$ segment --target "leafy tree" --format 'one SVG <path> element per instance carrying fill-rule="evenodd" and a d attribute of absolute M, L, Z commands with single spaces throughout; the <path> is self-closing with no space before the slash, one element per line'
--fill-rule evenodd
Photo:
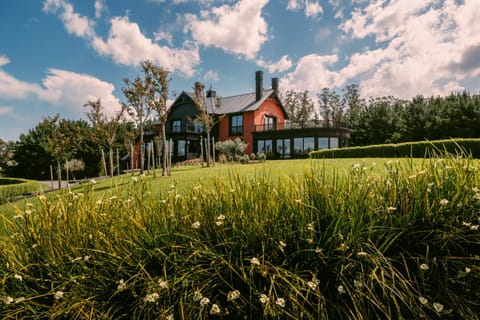
<path fill-rule="evenodd" d="M 135 122 L 140 134 L 140 171 L 142 175 L 144 172 L 145 155 L 144 148 L 144 131 L 150 115 L 151 111 L 149 107 L 149 86 L 144 79 L 138 76 L 132 81 L 127 78 L 124 79 L 125 86 L 122 90 L 128 103 L 122 105 Z"/>
<path fill-rule="evenodd" d="M 162 68 L 155 65 L 150 61 L 145 61 L 142 65 L 143 72 L 145 76 L 145 83 L 147 91 L 148 101 L 148 108 L 156 112 L 158 117 L 159 125 L 161 128 L 160 139 L 163 143 L 162 147 L 163 151 L 162 172 L 162 176 L 166 176 L 167 159 L 168 153 L 166 152 L 167 148 L 165 126 L 168 116 L 168 110 L 167 106 L 170 77 L 170 72 Z M 160 158 L 160 150 L 157 150 L 158 154 Z"/>
<path fill-rule="evenodd" d="M 314 102 L 310 99 L 308 91 L 301 92 L 297 92 L 293 90 L 287 90 L 282 96 L 282 101 L 284 106 L 291 121 L 299 123 L 305 122 L 312 118 L 314 114 Z"/>
<path fill-rule="evenodd" d="M 93 126 L 94 132 L 93 136 L 96 143 L 98 143 L 101 149 L 105 145 L 108 147 L 109 153 L 110 176 L 113 177 L 114 173 L 114 162 L 113 149 L 117 139 L 119 128 L 123 119 L 124 107 L 115 115 L 110 118 L 102 112 L 103 108 L 100 98 L 95 101 L 89 101 L 83 106 L 89 108 L 87 115 Z"/>
<path fill-rule="evenodd" d="M 17 163 L 16 162 L 12 160 L 14 153 L 14 142 L 10 141 L 7 142 L 0 139 L 0 177 L 8 166 L 9 167 L 13 166 Z"/>
<path fill-rule="evenodd" d="M 328 127 L 332 126 L 336 127 L 340 125 L 340 123 L 345 121 L 345 106 L 341 103 L 341 99 L 339 95 L 335 91 L 331 91 L 327 88 L 323 88 L 321 93 L 317 95 L 320 111 L 320 113 L 324 120 L 326 126 Z"/>

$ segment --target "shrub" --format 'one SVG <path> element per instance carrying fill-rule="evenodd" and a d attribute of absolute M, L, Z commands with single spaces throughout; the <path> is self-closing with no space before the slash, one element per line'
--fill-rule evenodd
<path fill-rule="evenodd" d="M 30 193 L 41 191 L 40 185 L 38 182 L 24 179 L 16 178 L 0 178 L 0 204 L 5 202 L 9 200 L 10 198 Z"/>
<path fill-rule="evenodd" d="M 265 162 L 267 158 L 265 154 L 266 153 L 259 153 L 261 152 L 257 153 L 256 158 L 257 160 L 261 162 Z"/>
<path fill-rule="evenodd" d="M 235 157 L 240 156 L 242 155 L 247 146 L 245 142 L 238 138 L 234 140 L 231 139 L 215 143 L 215 147 L 219 153 L 227 156 L 227 158 L 231 158 L 235 159 Z"/>
<path fill-rule="evenodd" d="M 250 161 L 250 159 L 248 155 L 244 155 L 239 158 L 239 162 L 242 164 L 248 164 Z"/>
<path fill-rule="evenodd" d="M 250 160 L 252 161 L 256 160 L 256 156 L 255 153 L 251 153 L 249 156 Z"/>
<path fill-rule="evenodd" d="M 476 158 L 480 158 L 480 139 L 453 139 L 449 140 L 426 141 L 418 142 L 413 142 L 394 144 L 373 145 L 369 146 L 344 148 L 338 149 L 325 149 L 310 152 L 309 156 L 312 158 L 351 158 L 374 157 L 384 157 L 388 158 L 395 157 L 430 157 L 443 154 L 446 152 L 454 156 L 462 155 L 463 157 L 471 155 Z"/>

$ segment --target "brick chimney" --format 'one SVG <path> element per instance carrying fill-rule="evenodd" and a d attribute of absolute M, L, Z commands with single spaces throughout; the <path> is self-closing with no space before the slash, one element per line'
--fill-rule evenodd
<path fill-rule="evenodd" d="M 255 89 L 256 97 L 256 101 L 259 101 L 263 96 L 263 72 L 261 71 L 257 71 L 255 72 L 256 90 Z"/>

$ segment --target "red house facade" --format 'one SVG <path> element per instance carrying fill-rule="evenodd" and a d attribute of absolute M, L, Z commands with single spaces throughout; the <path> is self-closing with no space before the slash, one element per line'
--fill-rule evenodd
<path fill-rule="evenodd" d="M 350 137 L 350 131 L 343 125 L 331 125 L 325 126 L 322 121 L 311 121 L 300 123 L 294 123 L 289 121 L 287 113 L 278 95 L 278 78 L 273 78 L 271 82 L 271 88 L 266 90 L 263 87 L 263 72 L 258 70 L 255 74 L 255 92 L 220 98 L 220 104 L 216 103 L 216 93 L 210 89 L 206 95 L 208 112 L 218 120 L 210 134 L 212 138 L 211 143 L 239 138 L 247 143 L 246 154 L 262 152 L 271 158 L 299 158 L 308 156 L 308 152 L 321 148 L 335 148 L 347 145 Z M 199 110 L 195 107 L 193 93 L 182 92 L 170 108 L 166 126 L 167 139 L 173 142 L 171 147 L 174 162 L 195 158 L 200 156 L 201 149 L 200 144 L 206 137 L 202 124 L 194 119 Z"/>

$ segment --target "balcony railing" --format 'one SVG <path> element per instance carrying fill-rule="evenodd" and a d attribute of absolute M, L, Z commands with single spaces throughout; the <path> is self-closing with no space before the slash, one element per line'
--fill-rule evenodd
<path fill-rule="evenodd" d="M 255 132 L 277 131 L 288 130 L 302 129 L 313 128 L 347 128 L 346 123 L 342 122 L 334 121 L 335 122 L 330 121 L 320 120 L 308 120 L 310 121 L 296 122 L 288 122 L 272 124 L 255 125 Z"/>
<path fill-rule="evenodd" d="M 166 128 L 166 132 L 167 134 L 178 133 L 202 133 L 204 132 L 204 128 L 202 126 L 196 125 L 189 123 L 181 123 L 180 125 L 176 124 L 176 125 L 167 124 Z"/>

